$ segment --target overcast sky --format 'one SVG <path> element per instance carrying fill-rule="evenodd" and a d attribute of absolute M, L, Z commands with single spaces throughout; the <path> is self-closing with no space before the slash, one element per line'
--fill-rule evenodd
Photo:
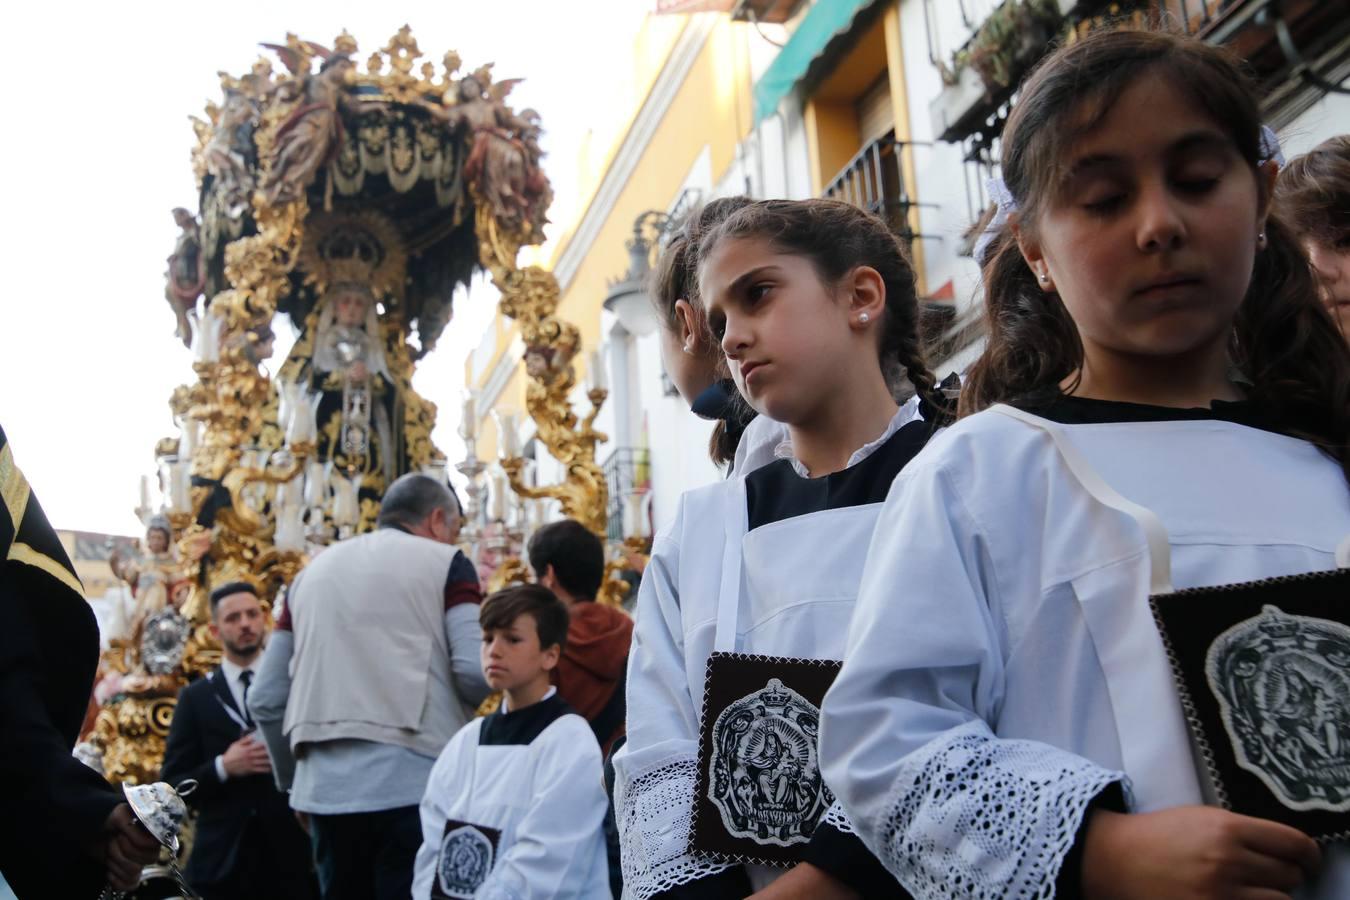
<path fill-rule="evenodd" d="M 195 139 L 187 117 L 219 97 L 218 69 L 242 75 L 259 55 L 259 41 L 283 43 L 287 30 L 328 45 L 344 26 L 359 41 L 361 62 L 407 22 L 425 54 L 438 63 L 447 49 L 458 49 L 468 70 L 495 60 L 495 77 L 525 77 L 510 97 L 516 108 L 533 107 L 543 116 L 547 168 L 558 197 L 552 218 L 561 222 L 576 205 L 578 154 L 590 127 L 602 132 L 631 107 L 632 41 L 651 0 L 493 0 L 354 4 L 247 0 L 224 3 L 99 3 L 7 4 L 0 26 L 10 43 L 5 135 L 0 147 L 4 189 L 4 281 L 0 323 L 0 420 L 17 458 L 55 527 L 129 534 L 141 530 L 134 515 L 140 474 L 152 474 L 155 440 L 174 433 L 166 401 L 175 386 L 193 379 L 189 354 L 174 337 L 174 318 L 163 296 L 163 272 L 177 232 L 169 211 L 176 206 L 197 207 L 189 154 Z M 456 429 L 465 354 L 477 344 L 492 314 L 492 295 L 456 297 L 455 316 L 434 355 L 421 364 L 414 384 L 441 409 L 436 441 L 455 461 L 463 456 Z M 279 350 L 291 342 L 289 326 L 279 329 Z"/>

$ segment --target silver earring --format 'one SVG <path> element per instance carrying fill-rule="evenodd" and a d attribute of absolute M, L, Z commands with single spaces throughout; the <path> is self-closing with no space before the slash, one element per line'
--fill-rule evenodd
<path fill-rule="evenodd" d="M 1266 235 L 1262 230 L 1258 235 L 1257 243 L 1258 247 L 1264 249 L 1267 243 Z"/>
<path fill-rule="evenodd" d="M 870 320 L 870 315 L 866 312 L 862 312 L 859 317 L 859 322 L 862 324 L 867 324 Z"/>
<path fill-rule="evenodd" d="M 692 355 L 693 351 L 691 345 L 692 344 L 687 343 L 683 345 L 683 352 L 687 353 Z"/>
<path fill-rule="evenodd" d="M 1044 283 L 1048 282 L 1048 274 L 1044 273 L 1040 273 L 1039 278 L 1040 282 Z"/>

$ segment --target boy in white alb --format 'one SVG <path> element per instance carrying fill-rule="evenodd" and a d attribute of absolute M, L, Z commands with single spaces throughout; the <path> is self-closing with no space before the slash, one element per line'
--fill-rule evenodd
<path fill-rule="evenodd" d="M 548 590 L 536 585 L 524 585 L 497 592 L 483 603 L 479 619 L 483 632 L 482 663 L 487 684 L 503 693 L 501 710 L 464 726 L 443 750 L 432 771 L 420 809 L 424 841 L 417 855 L 412 894 L 415 900 L 494 898 L 611 898 L 602 825 L 606 805 L 600 749 L 585 719 L 568 707 L 548 682 L 558 661 L 569 625 L 566 607 Z"/>

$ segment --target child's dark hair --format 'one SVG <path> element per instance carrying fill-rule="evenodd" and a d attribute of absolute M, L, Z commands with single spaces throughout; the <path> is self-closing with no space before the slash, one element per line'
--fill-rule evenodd
<path fill-rule="evenodd" d="M 649 292 L 664 328 L 674 333 L 677 329 L 676 304 L 681 298 L 698 309 L 697 250 L 702 237 L 732 214 L 755 201 L 745 196 L 730 196 L 712 200 L 690 213 L 676 229 L 662 249 L 649 279 Z M 724 465 L 733 462 L 742 429 L 728 429 L 726 420 L 718 420 L 710 439 L 709 454 L 715 464 Z M 750 418 L 754 414 L 746 407 L 745 418 Z"/>
<path fill-rule="evenodd" d="M 541 526 L 528 540 L 527 555 L 536 577 L 542 577 L 551 565 L 558 582 L 576 601 L 593 601 L 603 581 L 605 565 L 604 546 L 599 537 L 575 519 L 564 519 Z"/>
<path fill-rule="evenodd" d="M 1290 161 L 1279 177 L 1276 190 L 1277 210 L 1299 236 L 1326 246 L 1350 251 L 1350 232 L 1350 135 L 1341 135 L 1326 140 L 1309 152 Z"/>
<path fill-rule="evenodd" d="M 941 414 L 950 407 L 927 366 L 919 329 L 920 313 L 913 270 L 907 251 L 881 219 L 845 202 L 823 199 L 758 201 L 739 210 L 702 238 L 698 260 L 705 260 L 719 240 L 752 237 L 765 239 L 782 252 L 808 258 L 825 284 L 836 285 L 854 269 L 865 265 L 878 271 L 885 288 L 885 314 L 880 325 L 879 351 L 882 370 L 894 390 L 906 377 L 921 399 Z"/>
<path fill-rule="evenodd" d="M 1101 122 L 1124 91 L 1146 74 L 1158 73 L 1224 130 L 1256 178 L 1260 155 L 1260 113 L 1249 79 L 1226 51 L 1180 35 L 1129 29 L 1098 32 L 1051 54 L 1026 81 L 1004 131 L 1001 161 L 1003 179 L 1018 206 L 1021 228 L 1034 230 L 1040 206 L 1060 189 L 1063 155 L 1076 139 Z M 1316 445 L 1341 464 L 1350 480 L 1350 351 L 1317 297 L 1316 282 L 1306 258 L 1290 230 L 1273 211 L 1266 223 L 1267 248 L 1257 252 L 1251 284 L 1235 318 L 1230 350 L 1232 359 L 1252 382 L 1247 396 L 1257 412 Z M 963 416 L 1001 401 L 1056 387 L 1082 367 L 1083 351 L 1077 328 L 1057 295 L 1042 291 L 1006 225 L 991 251 L 983 271 L 988 344 L 963 385 L 960 404 Z"/>
<path fill-rule="evenodd" d="M 491 594 L 482 603 L 479 616 L 480 626 L 484 631 L 509 627 L 521 614 L 531 614 L 536 624 L 541 650 L 557 644 L 561 650 L 565 645 L 569 624 L 569 615 L 566 606 L 547 588 L 533 583 L 509 587 Z"/>

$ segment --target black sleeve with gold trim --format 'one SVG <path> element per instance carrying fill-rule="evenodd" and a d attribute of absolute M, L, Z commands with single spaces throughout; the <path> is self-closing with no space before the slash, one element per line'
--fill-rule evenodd
<path fill-rule="evenodd" d="M 6 815 L 0 818 L 0 869 L 19 896 L 95 897 L 104 877 L 103 867 L 82 849 L 97 836 L 110 811 L 122 800 L 118 790 L 70 755 L 88 704 L 98 661 L 98 626 L 68 557 L 14 460 L 4 433 L 0 430 L 0 603 L 0 736 L 0 784 L 7 785 Z"/>

